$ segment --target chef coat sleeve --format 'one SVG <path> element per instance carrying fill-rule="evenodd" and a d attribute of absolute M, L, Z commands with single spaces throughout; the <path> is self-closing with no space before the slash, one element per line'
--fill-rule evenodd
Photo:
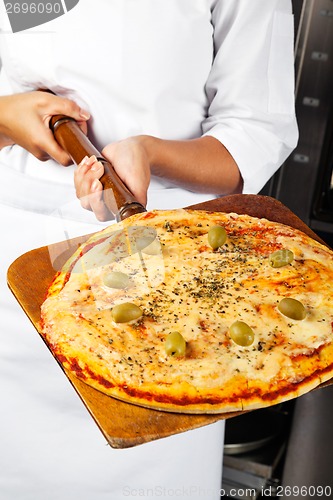
<path fill-rule="evenodd" d="M 257 193 L 285 160 L 297 144 L 298 132 L 295 115 L 294 94 L 294 29 L 291 2 L 287 0 L 235 0 L 231 1 L 217 0 L 213 3 L 212 22 L 214 30 L 214 59 L 206 87 L 209 103 L 208 115 L 203 124 L 203 133 L 216 138 L 228 149 L 238 166 L 244 181 L 243 193 Z"/>

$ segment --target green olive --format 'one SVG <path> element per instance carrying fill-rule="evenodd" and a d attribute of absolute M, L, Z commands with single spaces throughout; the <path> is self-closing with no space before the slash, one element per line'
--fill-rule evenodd
<path fill-rule="evenodd" d="M 269 257 L 269 264 L 274 268 L 278 268 L 283 267 L 291 263 L 294 259 L 294 255 L 292 251 L 288 249 L 281 249 L 272 253 Z"/>
<path fill-rule="evenodd" d="M 180 357 L 185 355 L 186 349 L 186 342 L 184 338 L 179 332 L 175 331 L 167 335 L 165 342 L 165 350 L 167 355 L 170 356 Z"/>
<path fill-rule="evenodd" d="M 226 241 L 227 237 L 227 234 L 225 229 L 221 226 L 213 226 L 209 229 L 208 234 L 208 242 L 211 247 L 215 250 L 222 246 Z"/>
<path fill-rule="evenodd" d="M 142 310 L 136 305 L 132 303 L 123 303 L 115 306 L 112 310 L 112 314 L 113 320 L 117 323 L 126 323 L 140 318 L 143 314 Z"/>
<path fill-rule="evenodd" d="M 121 272 L 113 271 L 104 276 L 103 281 L 106 286 L 111 288 L 120 289 L 124 289 L 128 287 L 130 283 L 130 278 L 125 274 Z"/>
<path fill-rule="evenodd" d="M 240 321 L 236 321 L 230 326 L 229 330 L 230 336 L 235 343 L 239 345 L 244 347 L 249 346 L 253 343 L 254 339 L 254 333 L 250 326 L 245 323 L 246 322 Z"/>
<path fill-rule="evenodd" d="M 284 298 L 279 302 L 278 306 L 278 310 L 285 316 L 292 319 L 297 320 L 303 320 L 306 316 L 306 311 L 304 305 L 299 301 L 295 299 L 291 298 Z"/>

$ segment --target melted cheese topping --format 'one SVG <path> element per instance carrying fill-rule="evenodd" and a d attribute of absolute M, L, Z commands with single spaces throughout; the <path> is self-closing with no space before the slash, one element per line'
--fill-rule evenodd
<path fill-rule="evenodd" d="M 61 361 L 75 359 L 83 373 L 86 366 L 117 387 L 152 390 L 166 394 L 180 383 L 187 394 L 203 394 L 202 399 L 227 385 L 235 377 L 240 376 L 250 384 L 259 380 L 270 383 L 282 380 L 294 384 L 299 380 L 299 365 L 294 360 L 301 356 L 309 356 L 323 346 L 332 342 L 332 302 L 333 260 L 331 251 L 301 233 L 282 225 L 245 216 L 180 210 L 171 212 L 154 212 L 133 217 L 96 235 L 77 252 L 64 268 L 64 274 L 70 272 L 69 278 L 61 289 L 51 292 L 42 309 L 45 336 Z M 129 323 L 114 323 L 112 316 L 113 306 L 125 302 L 135 303 L 143 312 L 142 319 Z M 292 297 L 302 302 L 306 309 L 306 318 L 300 322 L 281 315 L 276 306 L 283 297 Z M 255 340 L 250 347 L 239 346 L 230 338 L 229 327 L 236 320 L 244 321 L 253 329 Z M 172 331 L 179 331 L 187 341 L 186 356 L 179 358 L 167 356 L 165 349 L 165 337 Z M 294 251 L 295 260 L 285 267 L 274 269 L 269 265 L 269 255 L 280 247 Z M 217 224 L 224 225 L 228 235 L 226 243 L 215 252 L 208 244 L 207 235 L 209 228 Z M 104 285 L 104 278 L 112 271 L 124 272 L 131 280 L 127 289 L 115 289 Z M 153 256 L 137 248 L 136 243 L 146 237 L 159 241 Z"/>

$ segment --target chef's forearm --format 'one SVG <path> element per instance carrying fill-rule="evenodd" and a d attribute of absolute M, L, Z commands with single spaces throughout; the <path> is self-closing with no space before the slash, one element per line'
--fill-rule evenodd
<path fill-rule="evenodd" d="M 178 185 L 197 192 L 216 194 L 224 194 L 241 193 L 243 182 L 239 170 L 235 161 L 229 152 L 218 140 L 211 136 L 207 136 L 196 139 L 185 141 L 164 140 L 149 136 L 142 136 L 141 138 L 150 159 L 151 169 L 153 175 L 172 180 Z"/>

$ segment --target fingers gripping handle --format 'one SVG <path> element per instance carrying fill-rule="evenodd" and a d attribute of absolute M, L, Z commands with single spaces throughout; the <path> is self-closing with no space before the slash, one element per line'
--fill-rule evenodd
<path fill-rule="evenodd" d="M 50 127 L 56 140 L 59 144 L 70 156 L 75 164 L 79 164 L 85 156 L 90 156 L 95 155 L 104 167 L 104 173 L 100 180 L 103 187 L 103 199 L 106 206 L 111 213 L 115 216 L 117 220 L 122 220 L 132 215 L 146 211 L 145 207 L 137 201 L 129 190 L 123 183 L 112 166 L 101 154 L 90 141 L 82 131 L 77 123 L 73 118 L 62 115 L 54 115 L 50 121 Z"/>

